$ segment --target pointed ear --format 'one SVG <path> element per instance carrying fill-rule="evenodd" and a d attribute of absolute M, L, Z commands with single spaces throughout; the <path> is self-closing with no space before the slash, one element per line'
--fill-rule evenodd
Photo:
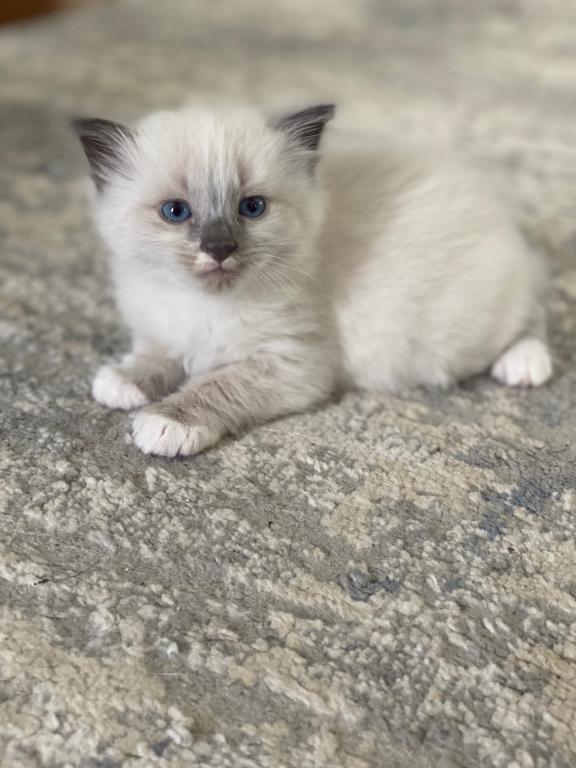
<path fill-rule="evenodd" d="M 333 104 L 313 106 L 293 114 L 283 117 L 276 123 L 276 127 L 288 133 L 295 141 L 298 144 L 305 149 L 313 151 L 317 150 L 325 124 L 334 117 L 335 107 Z"/>
<path fill-rule="evenodd" d="M 121 124 L 107 120 L 94 118 L 81 118 L 72 121 L 72 126 L 80 140 L 91 169 L 91 175 L 98 191 L 102 192 L 111 175 L 116 172 L 122 172 L 126 165 L 126 150 L 134 140 L 132 132 Z"/>

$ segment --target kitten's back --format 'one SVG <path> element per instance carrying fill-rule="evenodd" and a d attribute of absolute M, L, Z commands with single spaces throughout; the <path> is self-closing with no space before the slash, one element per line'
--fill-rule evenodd
<path fill-rule="evenodd" d="M 445 386 L 457 379 L 485 369 L 522 331 L 536 311 L 541 270 L 539 260 L 530 253 L 512 224 L 510 212 L 493 196 L 482 174 L 445 155 L 437 160 L 429 154 L 386 153 L 334 153 L 325 157 L 323 171 L 329 194 L 328 218 L 321 238 L 322 263 L 334 308 L 334 318 L 342 347 L 345 383 L 379 389 L 397 389 L 414 384 Z"/>

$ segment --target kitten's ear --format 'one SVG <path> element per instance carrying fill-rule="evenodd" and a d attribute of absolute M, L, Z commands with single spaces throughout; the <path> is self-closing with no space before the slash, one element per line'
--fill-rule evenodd
<path fill-rule="evenodd" d="M 334 117 L 335 107 L 333 104 L 313 106 L 293 114 L 283 117 L 276 123 L 276 127 L 288 133 L 295 142 L 305 149 L 313 151 L 317 150 L 325 124 Z"/>
<path fill-rule="evenodd" d="M 127 158 L 127 150 L 134 140 L 132 132 L 121 124 L 107 120 L 95 118 L 80 118 L 72 121 L 72 126 L 80 140 L 91 169 L 91 175 L 98 191 L 102 192 L 111 174 L 125 170 Z"/>

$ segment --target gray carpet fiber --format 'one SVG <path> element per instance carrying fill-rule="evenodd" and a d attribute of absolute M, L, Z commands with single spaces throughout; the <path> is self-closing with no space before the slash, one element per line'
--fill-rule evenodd
<path fill-rule="evenodd" d="M 136 768 L 176 766 L 339 768 L 543 768 L 576 766 L 576 364 L 574 342 L 576 326 L 576 5 L 570 0 L 411 0 L 177 1 L 125 0 L 74 15 L 57 16 L 0 31 L 0 407 L 0 763 L 7 768 Z M 75 114 L 132 120 L 150 109 L 214 97 L 280 106 L 332 99 L 340 104 L 340 130 L 359 136 L 446 138 L 507 172 L 521 202 L 523 226 L 552 265 L 551 332 L 556 368 L 553 383 L 538 391 L 506 391 L 483 376 L 447 393 L 416 393 L 397 398 L 351 394 L 316 411 L 271 423 L 189 461 L 144 458 L 128 441 L 127 416 L 103 410 L 89 399 L 90 376 L 101 361 L 121 353 L 128 343 L 111 300 L 104 255 L 92 229 L 83 194 L 84 161 L 66 123 Z"/>

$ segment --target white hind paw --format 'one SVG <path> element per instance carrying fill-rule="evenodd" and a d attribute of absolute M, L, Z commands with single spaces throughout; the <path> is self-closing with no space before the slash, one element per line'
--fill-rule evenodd
<path fill-rule="evenodd" d="M 500 382 L 508 386 L 524 387 L 539 386 L 546 382 L 552 374 L 552 364 L 548 347 L 541 340 L 528 338 L 520 341 L 508 349 L 494 364 L 491 371 L 491 375 Z"/>

